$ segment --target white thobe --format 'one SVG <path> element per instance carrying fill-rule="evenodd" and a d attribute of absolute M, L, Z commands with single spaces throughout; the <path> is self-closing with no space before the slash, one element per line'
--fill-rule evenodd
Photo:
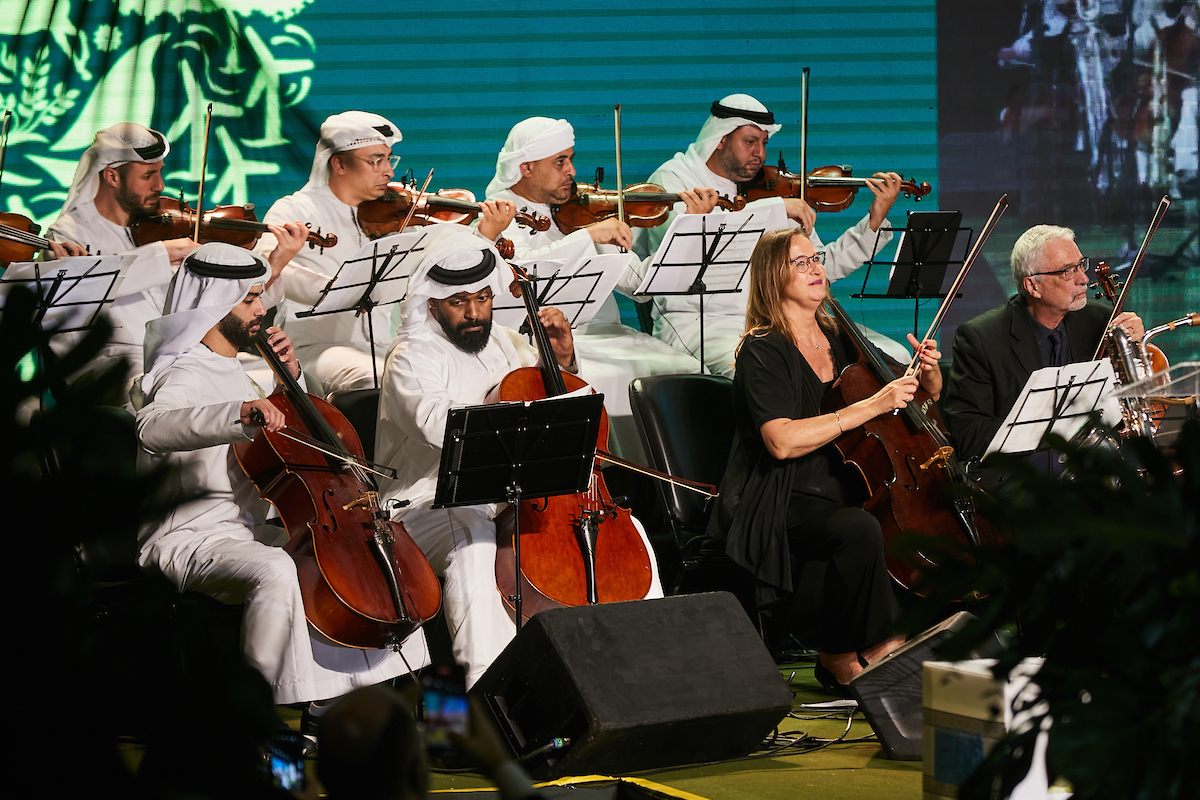
<path fill-rule="evenodd" d="M 703 339 L 704 361 L 713 372 L 732 377 L 736 346 L 744 332 L 747 294 L 745 286 L 737 293 L 705 295 L 703 301 Z M 868 216 L 832 243 L 824 247 L 814 229 L 811 235 L 813 246 L 827 250 L 826 273 L 832 283 L 857 269 L 893 238 L 889 224 L 885 219 L 878 233 L 870 229 Z M 654 298 L 655 337 L 699 358 L 701 347 L 700 297 L 695 295 L 672 295 Z M 690 166 L 685 158 L 677 155 L 654 172 L 648 181 L 663 186 L 665 191 L 675 193 L 700 187 L 714 189 L 723 196 L 734 197 L 737 193 L 736 183 L 709 170 L 706 165 Z M 683 203 L 674 206 L 666 223 L 655 228 L 634 230 L 634 251 L 644 257 L 652 256 L 658 249 L 671 221 L 685 209 Z M 753 210 L 784 202 L 781 198 L 769 198 L 748 203 L 747 208 Z M 618 289 L 629 285 L 624 281 Z"/>
<path fill-rule="evenodd" d="M 309 224 L 313 231 L 337 235 L 337 244 L 329 248 L 310 248 L 306 243 L 282 271 L 280 280 L 287 302 L 283 325 L 292 339 L 312 392 L 323 396 L 334 391 L 374 387 L 373 363 L 381 374 L 384 354 L 393 336 L 390 319 L 392 306 L 377 306 L 369 315 L 346 311 L 305 318 L 296 316 L 296 312 L 308 310 L 320 299 L 321 293 L 345 261 L 356 255 L 369 241 L 358 224 L 356 208 L 340 201 L 328 185 L 300 190 L 275 202 L 264 218 L 264 222 L 279 224 L 297 221 Z M 273 234 L 265 233 L 254 250 L 266 259 L 278 244 Z"/>
<path fill-rule="evenodd" d="M 230 443 L 251 441 L 255 432 L 239 422 L 241 403 L 260 396 L 236 359 L 223 357 L 200 345 L 179 358 L 160 378 L 137 417 L 140 466 L 147 468 L 163 465 L 173 467 L 173 489 L 199 498 L 178 505 L 160 525 L 144 528 L 139 537 L 139 562 L 143 568 L 161 572 L 182 591 L 197 591 L 229 604 L 245 603 L 242 637 L 245 658 L 268 679 L 278 704 L 320 700 L 339 696 L 356 687 L 377 683 L 407 672 L 406 662 L 415 670 L 429 662 L 423 631 L 418 631 L 404 642 L 402 655 L 385 650 L 363 650 L 339 646 L 308 629 L 295 564 L 278 544 L 287 534 L 279 527 L 261 525 L 268 506 L 237 464 Z"/>
<path fill-rule="evenodd" d="M 653 337 L 622 324 L 615 302 L 610 293 L 593 319 L 575 330 L 575 345 L 580 368 L 597 391 L 605 394 L 605 404 L 610 422 L 610 447 L 616 455 L 645 464 L 647 460 L 633 419 L 628 397 L 628 386 L 633 379 L 658 374 L 698 373 L 701 365 L 695 358 L 666 345 Z M 553 222 L 548 230 L 540 232 L 519 226 L 514 221 L 502 235 L 514 242 L 514 258 L 518 260 L 549 259 L 563 260 L 568 266 L 605 250 L 616 253 L 616 247 L 595 245 L 586 230 L 581 229 L 570 234 L 563 234 Z M 505 190 L 488 199 L 509 201 L 533 215 L 550 217 L 550 206 L 534 203 L 509 190 Z M 617 290 L 630 295 L 637 287 L 640 264 L 623 274 Z"/>
<path fill-rule="evenodd" d="M 106 313 L 114 328 L 112 337 L 89 366 L 72 377 L 73 381 L 84 375 L 98 375 L 121 360 L 128 364 L 130 383 L 143 373 L 143 344 L 146 323 L 162 315 L 167 283 L 172 273 L 165 245 L 161 241 L 142 246 L 136 245 L 128 228 L 105 219 L 96 208 L 92 199 L 78 202 L 73 209 L 60 215 L 47 231 L 46 238 L 58 242 L 71 242 L 88 248 L 91 253 L 98 255 L 135 254 L 139 257 L 128 269 L 157 269 L 164 277 L 163 285 L 115 298 L 106 308 Z M 55 338 L 55 351 L 66 352 L 83 334 L 68 334 Z"/>
<path fill-rule="evenodd" d="M 495 579 L 495 518 L 501 507 L 496 505 L 472 506 L 435 510 L 430 508 L 435 493 L 448 413 L 451 408 L 483 404 L 490 390 L 514 369 L 538 363 L 537 351 L 514 331 L 494 324 L 488 345 L 478 354 L 467 354 L 449 341 L 436 321 L 428 318 L 423 325 L 405 326 L 388 352 L 382 383 L 374 459 L 398 470 L 397 479 L 380 483 L 385 500 L 408 500 L 412 504 L 397 515 L 437 572 L 444 576 L 443 606 L 457 663 L 464 665 L 468 686 L 474 684 L 514 635 L 516 629 L 503 604 Z M 652 582 L 649 598 L 663 595 L 653 552 L 639 524 L 638 529 L 651 556 Z"/>

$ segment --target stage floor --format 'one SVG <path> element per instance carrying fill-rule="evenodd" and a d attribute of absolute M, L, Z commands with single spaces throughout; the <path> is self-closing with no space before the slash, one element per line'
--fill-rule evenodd
<path fill-rule="evenodd" d="M 596 789 L 595 797 L 642 797 L 729 798 L 733 800 L 789 800 L 815 792 L 824 800 L 847 798 L 886 798 L 919 800 L 922 795 L 922 764 L 918 761 L 889 761 L 861 714 L 838 708 L 811 708 L 805 704 L 829 704 L 832 698 L 822 693 L 812 673 L 812 662 L 779 666 L 785 679 L 789 678 L 794 696 L 793 713 L 781 723 L 778 738 L 770 749 L 765 747 L 742 760 L 648 771 L 629 776 L 618 785 L 597 776 L 563 778 L 548 785 L 550 796 L 571 796 L 584 800 L 590 795 L 581 790 Z M 492 788 L 484 776 L 472 773 L 435 772 L 431 780 L 435 795 L 464 797 Z M 288 724 L 298 726 L 300 714 L 283 708 Z M 315 780 L 315 761 L 308 762 L 309 778 Z M 495 792 L 480 792 L 482 797 Z"/>

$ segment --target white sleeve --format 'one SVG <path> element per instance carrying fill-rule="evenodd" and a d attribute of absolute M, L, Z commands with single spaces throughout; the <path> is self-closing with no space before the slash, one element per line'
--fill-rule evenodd
<path fill-rule="evenodd" d="M 381 412 L 408 437 L 440 449 L 443 442 L 448 411 L 455 404 L 450 393 L 450 370 L 446 359 L 431 351 L 417 352 L 406 346 L 403 351 L 397 352 L 381 379 L 388 384 L 382 388 L 382 396 L 392 399 L 387 408 L 381 408 Z"/>
<path fill-rule="evenodd" d="M 827 254 L 825 271 L 831 282 L 846 277 L 875 256 L 893 237 L 890 224 L 885 218 L 878 232 L 872 231 L 869 226 L 869 215 L 866 215 L 853 227 L 845 231 L 838 239 L 824 247 Z"/>
<path fill-rule="evenodd" d="M 241 399 L 202 406 L 194 406 L 195 398 L 204 394 L 199 384 L 200 376 L 186 370 L 171 370 L 152 392 L 152 399 L 137 413 L 136 424 L 140 446 L 151 455 L 194 450 L 227 443 L 252 441 L 255 429 L 244 427 L 240 422 Z"/>

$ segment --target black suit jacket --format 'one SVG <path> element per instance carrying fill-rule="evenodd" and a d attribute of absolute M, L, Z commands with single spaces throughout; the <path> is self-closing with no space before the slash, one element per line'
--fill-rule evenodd
<path fill-rule="evenodd" d="M 1009 299 L 1005 304 L 959 326 L 953 344 L 952 362 L 942 411 L 960 459 L 981 457 L 1032 373 L 1043 366 L 1035 331 L 1023 297 L 1018 295 Z M 1067 336 L 1073 361 L 1090 360 L 1111 315 L 1112 307 L 1098 303 L 1090 303 L 1082 309 L 1066 315 Z"/>

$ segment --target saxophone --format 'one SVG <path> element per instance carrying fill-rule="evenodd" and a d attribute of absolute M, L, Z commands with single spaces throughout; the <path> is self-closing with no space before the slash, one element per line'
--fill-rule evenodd
<path fill-rule="evenodd" d="M 1112 363 L 1116 377 L 1117 388 L 1129 385 L 1150 376 L 1152 371 L 1141 342 L 1131 338 L 1123 328 L 1116 326 L 1104 334 L 1104 353 Z M 1140 435 L 1148 438 L 1152 437 L 1157 423 L 1156 411 L 1145 397 L 1123 397 L 1120 402 L 1124 425 L 1122 431 L 1125 436 Z"/>

